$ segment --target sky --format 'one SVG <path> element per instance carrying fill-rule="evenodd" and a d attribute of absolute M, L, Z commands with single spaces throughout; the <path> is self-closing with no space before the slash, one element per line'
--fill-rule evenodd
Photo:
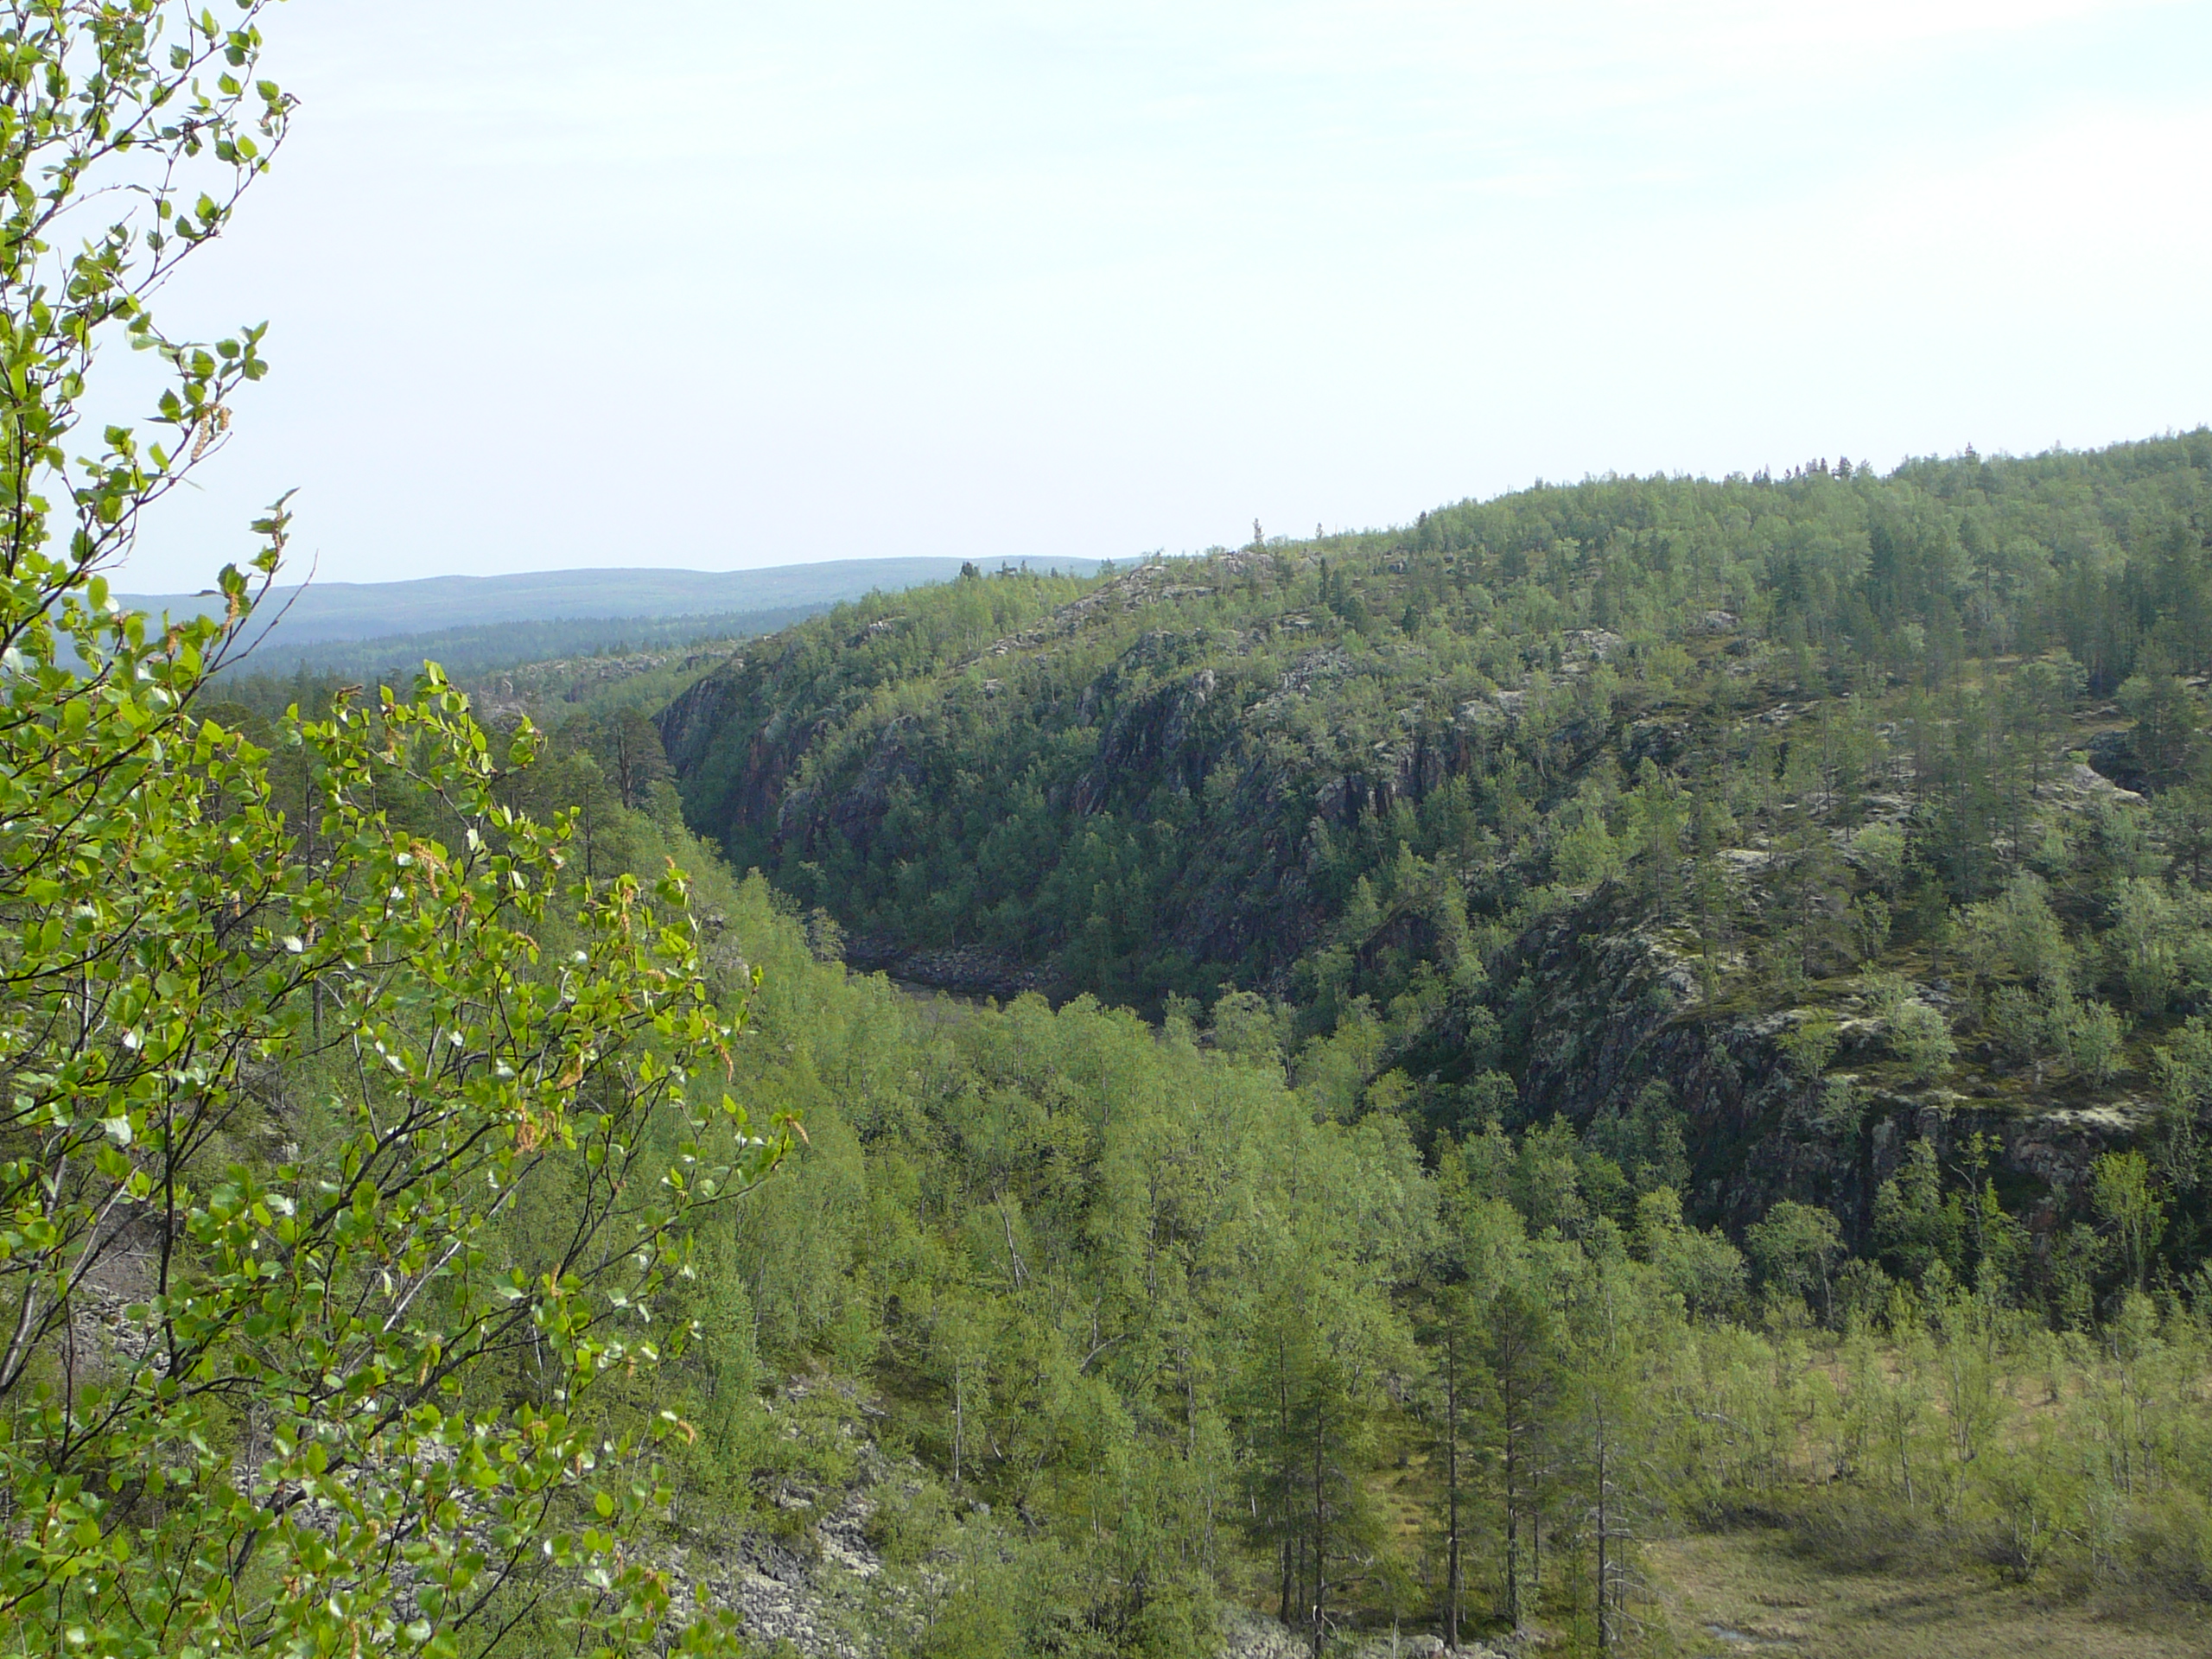
<path fill-rule="evenodd" d="M 719 569 L 884 555 L 1111 557 L 1402 522 L 1438 504 L 1597 473 L 1724 474 L 1827 459 L 2089 447 L 2212 419 L 2212 0 L 1864 0 L 1850 7 L 1745 0 L 1431 3 L 1425 0 L 1081 0 L 804 4 L 790 0 L 289 0 L 270 16 L 265 70 L 302 100 L 294 135 L 235 224 L 163 296 L 164 326 L 204 334 L 265 319 L 271 376 L 238 401 L 234 442 L 148 526 L 125 583 L 140 592 L 196 588 L 251 546 L 244 527 L 262 503 L 296 487 L 298 566 L 346 582 L 625 564 Z"/>

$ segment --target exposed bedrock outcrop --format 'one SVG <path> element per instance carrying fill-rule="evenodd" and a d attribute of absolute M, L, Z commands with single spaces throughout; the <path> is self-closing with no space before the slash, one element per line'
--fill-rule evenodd
<path fill-rule="evenodd" d="M 1583 1125 L 1610 1105 L 1624 1106 L 1653 1080 L 1665 1083 L 1685 1115 L 1692 1173 L 1688 1198 L 1701 1218 L 1739 1231 L 1784 1198 L 1832 1208 L 1859 1245 L 1866 1243 L 1875 1191 L 1898 1169 L 1912 1141 L 1930 1137 L 1946 1163 L 1954 1163 L 1976 1132 L 1993 1146 L 1993 1171 L 2012 1209 L 2041 1233 L 2074 1208 L 2093 1159 L 2144 1127 L 2149 1107 L 2117 1084 L 2064 1101 L 1958 1092 L 1974 1069 L 1961 1065 L 1936 1082 L 1912 1081 L 1885 1053 L 1878 1024 L 1853 1013 L 1850 982 L 1815 986 L 1805 1006 L 1750 1010 L 1703 1001 L 1694 960 L 1656 929 L 1597 930 L 1585 912 L 1549 918 L 1521 940 L 1508 971 L 1531 982 L 1520 1107 L 1531 1120 L 1558 1114 Z M 1787 1033 L 1814 1017 L 1834 1021 L 1839 1045 L 1823 1077 L 1805 1077 L 1783 1044 Z"/>

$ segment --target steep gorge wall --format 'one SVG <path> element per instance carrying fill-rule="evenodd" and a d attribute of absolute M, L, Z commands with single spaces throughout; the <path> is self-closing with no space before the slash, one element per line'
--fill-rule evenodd
<path fill-rule="evenodd" d="M 1589 931 L 1595 918 L 1580 910 L 1551 918 L 1519 942 L 1507 971 L 1528 974 L 1532 989 L 1519 1109 L 1531 1122 L 1557 1114 L 1584 1126 L 1608 1106 L 1624 1107 L 1651 1081 L 1665 1083 L 1685 1116 L 1692 1173 L 1688 1199 L 1702 1219 L 1738 1233 L 1784 1198 L 1832 1209 L 1858 1249 L 1868 1243 L 1875 1191 L 1897 1171 L 1912 1141 L 1929 1138 L 1947 1166 L 1955 1166 L 1973 1135 L 1985 1135 L 1995 1148 L 1993 1171 L 2011 1210 L 2041 1236 L 2079 1210 L 2088 1167 L 2096 1156 L 2143 1128 L 2148 1109 L 2117 1084 L 2082 1104 L 2019 1106 L 1904 1079 L 1881 1053 L 1881 1034 L 1871 1020 L 1849 1018 L 1826 1079 L 1802 1077 L 1782 1040 L 1799 1023 L 1837 1010 L 1808 1006 L 1758 1010 L 1703 1004 L 1694 963 L 1651 930 Z M 1848 1088 L 1841 1106 L 1825 1085 L 1839 1080 Z"/>

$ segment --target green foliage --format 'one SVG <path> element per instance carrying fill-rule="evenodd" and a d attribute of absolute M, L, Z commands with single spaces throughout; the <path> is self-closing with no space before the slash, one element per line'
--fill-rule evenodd
<path fill-rule="evenodd" d="M 1662 1187 L 1645 1193 L 1637 1202 L 1632 1243 L 1636 1254 L 1656 1270 L 1667 1291 L 1680 1299 L 1686 1311 L 1697 1317 L 1723 1317 L 1735 1313 L 1741 1306 L 1745 1279 L 1744 1257 L 1732 1243 L 1717 1230 L 1695 1229 L 1684 1224 L 1680 1194 L 1671 1188 Z"/>
<path fill-rule="evenodd" d="M 210 677 L 233 652 L 257 584 L 234 567 L 219 578 L 222 613 L 157 630 L 111 600 L 102 569 L 128 552 L 143 512 L 221 444 L 232 395 L 263 373 L 257 329 L 205 347 L 162 335 L 145 303 L 181 257 L 217 233 L 287 129 L 291 101 L 256 71 L 262 6 L 249 0 L 226 22 L 158 1 L 38 6 L 16 16 L 5 53 L 5 411 L 0 704 L 0 1469 L 10 1501 L 0 1606 L 23 1652 L 435 1652 L 543 1634 L 581 1653 L 626 1650 L 662 1630 L 667 1586 L 627 1546 L 668 1496 L 655 1456 L 680 1425 L 622 1398 L 687 1336 L 651 1322 L 702 1210 L 767 1172 L 782 1138 L 701 1081 L 742 1028 L 707 995 L 683 878 L 579 880 L 567 819 L 531 820 L 500 800 L 503 771 L 528 763 L 537 736 L 525 724 L 498 748 L 434 669 L 417 694 L 277 722 L 278 755 L 203 712 Z M 68 460 L 96 352 L 113 336 L 166 364 L 150 440 L 111 425 L 85 461 Z M 259 585 L 276 575 L 289 524 L 281 505 L 260 524 Z M 667 1637 L 701 1652 L 727 1633 L 711 1618 Z M 83 219 L 96 201 L 126 213 L 105 228 Z"/>
<path fill-rule="evenodd" d="M 911 1465 L 868 1488 L 891 1586 L 849 1613 L 900 1652 L 1211 1654 L 1224 1603 L 1264 1606 L 1332 1650 L 1390 1617 L 1440 1621 L 1453 1550 L 1463 1631 L 1541 1625 L 1572 1651 L 1625 1647 L 1644 1613 L 1645 1540 L 1740 1504 L 1781 1515 L 1819 1491 L 1806 1535 L 1824 1549 L 1880 1525 L 1936 1548 L 1980 1548 L 2038 1580 L 2075 1570 L 2089 1516 L 2125 1513 L 2148 1540 L 2176 1498 L 2171 1484 L 2128 1495 L 2080 1461 L 2107 1420 L 2131 1424 L 2128 1458 L 2181 1468 L 2196 1408 L 2166 1405 L 2164 1373 L 2044 1353 L 1998 1274 L 1978 1297 L 1959 1286 L 2012 1247 L 1978 1150 L 1955 1173 L 1920 1142 L 1877 1209 L 1910 1291 L 1840 1266 L 1834 1218 L 1804 1205 L 1777 1205 L 1746 1235 L 1767 1298 L 1762 1331 L 1748 1324 L 1745 1259 L 1723 1236 L 1685 1223 L 1680 1191 L 1662 1179 L 1641 1193 L 1607 1153 L 1664 1141 L 1672 1103 L 1656 1090 L 1604 1128 L 1488 1126 L 1423 1166 L 1398 1112 L 1362 1107 L 1340 1121 L 1283 1075 L 1274 1012 L 1252 1000 L 1217 1007 L 1215 1029 L 1248 1020 L 1250 1041 L 1201 1046 L 1187 1017 L 1157 1029 L 1083 999 L 945 1011 L 819 958 L 791 902 L 709 865 L 691 899 L 708 929 L 704 968 L 757 988 L 731 1086 L 803 1110 L 810 1134 L 777 1179 L 698 1227 L 689 1268 L 653 1294 L 656 1323 L 696 1326 L 645 1400 L 604 1396 L 609 1427 L 671 1408 L 696 1433 L 669 1463 L 678 1525 L 803 1529 L 814 1501 L 861 1479 L 855 1428 Z M 2114 1351 L 2160 1356 L 2198 1340 L 2183 1309 L 2142 1325 L 2124 1300 L 2091 1306 Z M 2075 1408 L 2022 1440 L 2003 1402 L 2056 1363 Z M 2187 1571 L 2170 1548 L 2113 1543 L 2123 1572 L 2163 1584 Z M 620 831 L 633 857 L 684 854 L 681 830 L 645 820 Z M 846 1405 L 823 1373 L 852 1378 L 878 1418 Z"/>
<path fill-rule="evenodd" d="M 1894 976 L 1881 976 L 1872 984 L 1872 995 L 1876 1013 L 1884 1027 L 1888 1047 L 1916 1081 L 1931 1082 L 1943 1075 L 1956 1053 L 1948 1023 L 1939 1012 L 1916 995 L 1915 987 Z"/>
<path fill-rule="evenodd" d="M 2147 1159 L 2139 1150 L 2101 1154 L 2092 1170 L 2091 1193 L 2097 1213 L 2111 1230 L 2138 1293 L 2144 1289 L 2150 1258 L 2164 1228 L 2164 1203 L 2154 1187 Z"/>
<path fill-rule="evenodd" d="M 1903 1167 L 1878 1186 L 1874 1205 L 1873 1238 L 1886 1261 L 1902 1277 L 1918 1281 L 1940 1266 L 1955 1277 L 1962 1264 L 1963 1210 L 1955 1198 L 1947 1202 L 1934 1143 L 1924 1139 L 1913 1142 Z"/>
<path fill-rule="evenodd" d="M 1829 1302 L 1831 1274 L 1846 1252 L 1840 1226 L 1832 1212 L 1783 1199 L 1745 1232 L 1745 1246 L 1769 1292 L 1819 1305 L 1825 1313 Z"/>
<path fill-rule="evenodd" d="M 1588 1145 L 1625 1173 L 1631 1192 L 1640 1197 L 1658 1189 L 1678 1190 L 1687 1183 L 1689 1173 L 1683 1117 L 1665 1084 L 1656 1080 L 1646 1084 L 1626 1110 L 1610 1102 L 1592 1120 L 1584 1134 Z"/>
<path fill-rule="evenodd" d="M 734 1035 L 702 993 L 681 880 L 563 890 L 563 833 L 497 806 L 485 738 L 433 677 L 423 702 L 293 728 L 315 783 L 318 857 L 304 859 L 270 801 L 262 753 L 213 725 L 118 699 L 89 722 L 19 721 L 14 739 L 41 734 L 53 791 L 16 817 L 31 876 L 7 896 L 22 940 L 8 963 L 16 1018 L 4 1267 L 20 1315 L 0 1384 L 17 1406 L 4 1447 L 11 1491 L 52 1518 L 9 1566 L 9 1594 L 126 1649 L 165 1632 L 245 1645 L 357 1631 L 380 1643 L 416 1646 L 537 1603 L 609 1633 L 650 1627 L 658 1592 L 635 1568 L 582 1586 L 655 1499 L 644 1426 L 607 1437 L 590 1407 L 600 1381 L 682 1343 L 639 1322 L 682 1252 L 685 1213 L 764 1168 L 774 1148 L 748 1149 L 742 1110 L 690 1106 L 694 1069 Z M 410 1535 L 411 1631 L 393 1620 L 394 1566 L 372 1539 Z M 451 819 L 450 840 L 391 825 L 391 807 L 414 796 Z M 571 1514 L 578 1461 L 600 1468 L 600 1522 Z M 166 734 L 181 762 L 159 769 L 117 761 Z M 564 947 L 558 972 L 536 972 L 549 930 Z M 483 1413 L 487 1386 L 513 1403 L 505 1422 Z M 116 624 L 108 664 L 138 662 Z M 137 1580 L 151 1571 L 167 1587 L 150 1608 Z"/>

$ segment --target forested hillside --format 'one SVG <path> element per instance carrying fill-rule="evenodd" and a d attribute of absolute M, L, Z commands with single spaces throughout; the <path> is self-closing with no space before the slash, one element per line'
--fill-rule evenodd
<path fill-rule="evenodd" d="M 1153 1011 L 1256 995 L 1290 1035 L 1300 1080 L 1348 1120 L 1380 1105 L 1411 1122 L 1424 1149 L 1484 1128 L 1562 1118 L 1598 1138 L 1680 1118 L 1692 1209 L 1742 1228 L 1783 1197 L 1834 1210 L 1854 1243 L 1876 1248 L 1880 1192 L 1924 1137 L 1955 1180 L 1977 1134 L 2039 1248 L 2015 1267 L 2046 1300 L 2089 1295 L 2062 1243 L 2087 1216 L 2083 1171 L 2114 1140 L 2154 1140 L 2177 1210 L 2157 1246 L 2164 1268 L 2190 1272 L 2204 1249 L 2194 1121 L 2203 1107 L 2212 760 L 2202 739 L 2204 671 L 2212 665 L 2212 433 L 2096 452 L 1911 463 L 1886 476 L 1847 462 L 1726 481 L 1605 479 L 1434 511 L 1401 531 L 1263 544 L 1140 569 L 1074 591 L 998 578 L 845 609 L 747 652 L 679 698 L 659 721 L 692 824 L 847 929 L 854 959 L 980 989 L 1086 990 Z"/>
<path fill-rule="evenodd" d="M 2127 787 L 2189 783 L 2190 688 L 2212 649 L 2203 542 L 2211 434 L 2087 454 L 1913 464 L 1885 479 L 1849 465 L 1781 480 L 1599 480 L 1434 512 L 1405 531 L 1285 543 L 1143 567 L 1046 617 L 1065 592 L 1030 582 L 977 607 L 953 591 L 874 601 L 801 629 L 704 684 L 666 719 L 690 817 L 746 863 L 836 899 L 854 923 L 913 946 L 976 943 L 1057 968 L 1066 983 L 1147 997 L 1280 982 L 1404 846 L 1468 879 L 1471 917 L 1510 926 L 1521 896 L 1548 887 L 1586 887 L 1624 854 L 1642 762 L 1730 810 L 1723 848 L 1770 838 L 1775 815 L 1808 798 L 1828 829 L 1911 808 L 1913 872 L 1938 878 L 1955 904 L 1986 898 L 2030 859 L 2029 820 L 2074 748 Z"/>
<path fill-rule="evenodd" d="M 1672 1540 L 1779 1537 L 1808 1576 L 1868 1583 L 1920 1610 L 1899 1624 L 1848 1633 L 1866 1655 L 1925 1655 L 1930 1633 L 2055 1643 L 2039 1651 L 2179 1656 L 2202 1645 L 2211 1585 L 2211 1296 L 2147 1268 L 2144 1170 L 2122 1154 L 2096 1166 L 2087 1251 L 2111 1294 L 2053 1323 L 1992 1266 L 2025 1244 L 1990 1186 L 1916 1160 L 1892 1189 L 1897 1276 L 1849 1255 L 1824 1211 L 1783 1202 L 1735 1241 L 1683 1219 L 1679 1144 L 1666 1133 L 1582 1135 L 1563 1122 L 1483 1131 L 1425 1158 L 1401 1114 L 1340 1115 L 1326 1079 L 1291 1084 L 1280 1023 L 1246 994 L 1157 1027 L 1081 996 L 1054 1012 L 1034 995 L 995 1011 L 920 999 L 836 963 L 835 931 L 801 918 L 758 876 L 737 883 L 709 866 L 697 894 L 721 983 L 760 972 L 737 1091 L 798 1110 L 810 1137 L 773 1182 L 700 1235 L 698 1271 L 660 1309 L 702 1332 L 658 1396 L 696 1426 L 661 1548 L 686 1545 L 692 1577 L 750 1598 L 754 1639 L 815 1654 L 1218 1656 L 1237 1654 L 1391 1652 L 1393 1632 L 1453 1632 L 1470 1654 L 1515 1633 L 1560 1653 L 1707 1652 L 1707 1630 L 1682 1618 Z M 624 856 L 700 861 L 677 828 L 629 816 Z M 1940 1623 L 1926 1592 L 1961 1577 L 1977 1586 L 1967 1626 Z M 797 1613 L 731 1560 L 810 1592 Z M 1295 1634 L 1274 1646 L 1252 1611 Z"/>

